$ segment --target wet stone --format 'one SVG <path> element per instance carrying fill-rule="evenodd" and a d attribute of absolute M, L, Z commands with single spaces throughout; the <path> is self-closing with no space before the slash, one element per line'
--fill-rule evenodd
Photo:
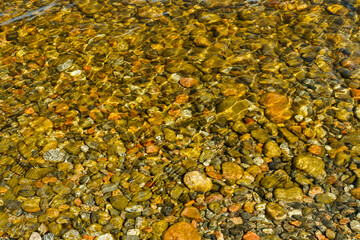
<path fill-rule="evenodd" d="M 122 195 L 117 195 L 119 196 L 114 196 L 110 198 L 111 205 L 116 209 L 120 211 L 124 210 L 125 208 L 128 204 L 128 200 L 126 196 Z"/>
<path fill-rule="evenodd" d="M 226 162 L 222 164 L 222 172 L 223 178 L 230 180 L 236 180 L 240 179 L 243 175 L 244 171 L 242 167 L 237 164 L 233 162 Z"/>
<path fill-rule="evenodd" d="M 186 240 L 190 239 L 195 240 L 200 240 L 201 238 L 200 234 L 199 233 L 196 228 L 195 228 L 190 224 L 186 222 L 178 222 L 173 225 L 167 230 L 166 231 L 164 235 L 163 240 L 176 240 L 174 239 L 181 240 Z"/>
<path fill-rule="evenodd" d="M 186 186 L 192 190 L 201 192 L 205 192 L 210 191 L 213 185 L 210 179 L 203 174 L 197 171 L 193 171 L 185 174 L 184 178 L 184 182 Z"/>
<path fill-rule="evenodd" d="M 325 169 L 325 165 L 321 158 L 309 156 L 307 155 L 300 155 L 294 159 L 294 163 L 295 167 L 301 170 L 302 170 L 311 176 L 317 179 L 322 179 L 324 178 L 326 174 Z"/>
<path fill-rule="evenodd" d="M 337 196 L 333 193 L 319 193 L 321 194 L 317 194 L 315 198 L 316 200 L 316 202 L 323 203 L 330 203 L 334 202 L 337 198 Z"/>
<path fill-rule="evenodd" d="M 65 160 L 65 152 L 60 149 L 52 149 L 46 152 L 45 152 L 43 156 L 46 161 L 53 162 L 61 162 Z"/>
<path fill-rule="evenodd" d="M 263 148 L 264 154 L 265 156 L 270 158 L 279 157 L 281 156 L 281 150 L 276 142 L 272 141 L 269 141 L 265 143 Z"/>
<path fill-rule="evenodd" d="M 78 231 L 73 229 L 71 230 L 70 230 L 63 234 L 63 236 L 62 236 L 64 240 L 78 240 L 82 239 L 82 238 Z"/>
<path fill-rule="evenodd" d="M 288 202 L 302 202 L 303 200 L 303 193 L 301 188 L 297 187 L 292 187 L 294 188 L 278 188 L 274 190 L 274 196 L 276 200 L 282 200 Z"/>
<path fill-rule="evenodd" d="M 282 207 L 279 204 L 270 202 L 266 206 L 266 213 L 269 218 L 276 221 L 280 221 L 285 220 L 287 215 L 286 214 L 286 210 Z"/>
<path fill-rule="evenodd" d="M 29 199 L 22 202 L 21 207 L 25 212 L 33 213 L 42 211 L 41 210 L 40 207 L 40 203 L 41 199 L 39 198 L 32 198 L 34 199 Z"/>

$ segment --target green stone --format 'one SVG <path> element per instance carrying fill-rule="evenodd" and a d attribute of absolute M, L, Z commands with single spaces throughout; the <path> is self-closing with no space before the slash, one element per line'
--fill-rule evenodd
<path fill-rule="evenodd" d="M 321 158 L 317 157 L 314 157 L 310 155 L 299 155 L 301 156 L 297 156 L 294 160 L 294 166 L 299 169 L 310 175 L 312 177 L 316 179 L 322 179 L 324 178 L 326 174 L 325 169 L 325 165 Z"/>
<path fill-rule="evenodd" d="M 281 169 L 274 172 L 274 173 L 261 179 L 260 184 L 262 187 L 267 188 L 271 188 L 284 187 L 289 181 L 290 183 L 290 179 L 289 175 L 283 170 Z"/>
<path fill-rule="evenodd" d="M 117 195 L 119 196 L 114 196 L 110 198 L 110 202 L 113 207 L 117 210 L 121 211 L 125 209 L 125 208 L 128 204 L 128 198 L 127 200 L 126 196 L 122 195 Z"/>
<path fill-rule="evenodd" d="M 278 188 L 274 190 L 274 196 L 277 201 L 281 201 L 280 200 L 288 202 L 302 202 L 303 200 L 303 193 L 301 188 L 297 187 L 293 187 L 291 188 Z"/>

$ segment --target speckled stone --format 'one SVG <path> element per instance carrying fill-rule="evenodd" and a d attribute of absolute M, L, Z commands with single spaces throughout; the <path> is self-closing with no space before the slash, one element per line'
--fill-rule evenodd
<path fill-rule="evenodd" d="M 213 185 L 211 180 L 203 174 L 197 171 L 191 171 L 193 172 L 188 172 L 184 177 L 184 182 L 188 188 L 189 188 L 192 190 L 202 192 L 206 192 L 211 190 Z"/>

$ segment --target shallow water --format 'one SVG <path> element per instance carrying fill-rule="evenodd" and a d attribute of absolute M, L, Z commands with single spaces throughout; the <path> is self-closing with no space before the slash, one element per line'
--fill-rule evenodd
<path fill-rule="evenodd" d="M 57 1 L 39 0 L 27 1 L 14 0 L 0 2 L 0 239 L 11 239 L 143 239 L 360 239 L 360 181 L 359 100 L 360 94 L 359 1 L 245 1 L 227 0 L 177 1 L 163 0 L 153 1 L 137 0 L 115 1 L 85 0 Z"/>

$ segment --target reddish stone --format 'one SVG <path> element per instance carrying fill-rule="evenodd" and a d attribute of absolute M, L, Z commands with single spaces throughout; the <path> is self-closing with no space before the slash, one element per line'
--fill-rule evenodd
<path fill-rule="evenodd" d="M 194 207 L 190 206 L 188 207 L 187 207 L 181 212 L 181 216 L 184 217 L 194 219 L 198 221 L 202 221 L 202 218 L 198 209 Z"/>
<path fill-rule="evenodd" d="M 311 145 L 308 149 L 308 151 L 315 155 L 321 156 L 322 154 L 323 156 L 323 148 L 319 146 L 315 145 Z"/>
<path fill-rule="evenodd" d="M 249 231 L 243 236 L 243 240 L 261 240 L 261 239 L 256 233 Z"/>
<path fill-rule="evenodd" d="M 146 147 L 146 153 L 151 154 L 151 153 L 155 153 L 159 152 L 159 147 L 155 145 L 150 145 Z"/>
<path fill-rule="evenodd" d="M 196 79 L 192 78 L 181 78 L 180 80 L 180 84 L 184 87 L 189 88 L 197 85 L 198 83 L 198 81 Z"/>
<path fill-rule="evenodd" d="M 215 194 L 212 194 L 205 198 L 205 202 L 208 204 L 214 203 L 217 202 L 221 202 L 223 199 L 223 195 L 222 195 L 218 193 L 213 193 Z"/>

